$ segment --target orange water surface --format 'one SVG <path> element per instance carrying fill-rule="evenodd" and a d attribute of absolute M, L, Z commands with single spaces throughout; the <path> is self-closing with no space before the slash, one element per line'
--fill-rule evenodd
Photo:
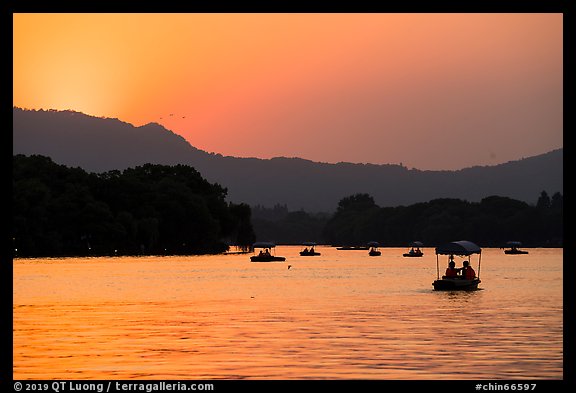
<path fill-rule="evenodd" d="M 320 256 L 299 257 L 300 246 L 277 246 L 276 255 L 286 256 L 286 262 L 250 263 L 249 254 L 199 256 L 36 259 L 14 259 L 13 319 L 14 379 L 392 379 L 396 380 L 533 379 L 563 379 L 563 249 L 531 248 L 528 255 L 505 255 L 501 248 L 482 249 L 479 290 L 471 292 L 433 291 L 432 282 L 437 276 L 435 249 L 426 247 L 422 258 L 405 258 L 403 248 L 381 248 L 382 256 L 370 257 L 367 251 L 340 251 L 328 246 L 317 246 Z M 440 259 L 440 270 L 444 271 L 447 261 Z"/>

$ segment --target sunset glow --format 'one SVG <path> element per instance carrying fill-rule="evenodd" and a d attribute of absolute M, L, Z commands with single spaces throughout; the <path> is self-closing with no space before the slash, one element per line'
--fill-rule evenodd
<path fill-rule="evenodd" d="M 456 169 L 476 165 L 491 165 L 544 153 L 563 146 L 563 14 L 389 14 L 383 13 L 279 14 L 73 14 L 64 14 L 14 14 L 14 106 L 32 109 L 70 109 L 97 116 L 116 118 L 139 126 L 154 121 L 182 136 L 197 148 L 226 155 L 267 158 L 278 156 L 298 157 L 325 162 L 401 163 L 421 169 Z M 444 147 L 449 141 L 453 147 L 461 146 L 447 155 Z"/>

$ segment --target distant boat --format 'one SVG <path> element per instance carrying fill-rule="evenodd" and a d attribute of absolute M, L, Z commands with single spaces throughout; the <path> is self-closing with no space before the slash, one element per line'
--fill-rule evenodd
<path fill-rule="evenodd" d="M 411 248 L 410 248 L 409 252 L 403 254 L 404 257 L 421 257 L 424 255 L 422 251 L 421 252 L 420 247 L 423 247 L 423 243 L 419 241 L 415 241 L 411 243 L 410 244 Z"/>
<path fill-rule="evenodd" d="M 504 251 L 505 254 L 509 254 L 513 255 L 520 254 L 528 254 L 528 251 L 521 250 L 517 247 L 521 247 L 522 243 L 518 241 L 509 241 L 506 243 L 509 248 Z"/>
<path fill-rule="evenodd" d="M 318 252 L 316 252 L 314 248 L 317 244 L 313 242 L 304 242 L 306 243 L 302 243 L 307 247 L 304 250 L 300 251 L 300 255 L 303 256 L 318 256 L 322 254 Z"/>
<path fill-rule="evenodd" d="M 369 250 L 369 247 L 367 246 L 340 246 L 342 247 L 337 247 L 337 250 Z"/>
<path fill-rule="evenodd" d="M 366 245 L 370 248 L 369 253 L 370 256 L 379 256 L 381 255 L 381 251 L 378 250 L 379 244 L 379 243 L 375 241 L 371 241 Z"/>
<path fill-rule="evenodd" d="M 253 244 L 254 252 L 258 249 L 259 250 L 258 254 L 251 256 L 250 259 L 253 262 L 281 262 L 286 260 L 286 257 L 278 256 L 274 255 L 274 251 L 276 246 L 273 242 L 258 242 Z"/>
<path fill-rule="evenodd" d="M 476 290 L 481 281 L 479 277 L 480 271 L 481 248 L 472 242 L 464 240 L 462 241 L 456 241 L 445 244 L 436 248 L 437 262 L 437 278 L 433 283 L 434 290 Z M 474 278 L 466 278 L 463 268 L 456 269 L 459 271 L 457 276 L 451 277 L 444 275 L 440 278 L 440 271 L 438 255 L 449 255 L 449 261 L 453 260 L 454 255 L 459 256 L 468 257 L 464 262 L 470 265 L 470 256 L 474 254 L 478 254 L 478 260 L 476 273 Z"/>

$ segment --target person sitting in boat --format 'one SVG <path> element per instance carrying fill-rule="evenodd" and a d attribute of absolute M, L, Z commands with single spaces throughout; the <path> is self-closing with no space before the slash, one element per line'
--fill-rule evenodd
<path fill-rule="evenodd" d="M 448 268 L 447 268 L 445 273 L 445 277 L 450 278 L 454 278 L 458 277 L 458 272 L 459 274 L 460 269 L 455 267 L 455 263 L 452 259 L 449 263 Z"/>
<path fill-rule="evenodd" d="M 267 247 L 264 252 L 265 257 L 266 256 L 270 256 L 271 254 L 270 255 L 270 251 Z"/>
<path fill-rule="evenodd" d="M 464 279 L 471 280 L 472 280 L 476 277 L 474 269 L 469 265 L 469 261 L 465 260 L 466 261 L 463 261 L 462 275 Z"/>

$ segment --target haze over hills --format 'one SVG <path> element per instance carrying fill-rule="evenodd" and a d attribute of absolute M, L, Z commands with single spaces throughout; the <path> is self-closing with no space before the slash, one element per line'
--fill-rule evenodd
<path fill-rule="evenodd" d="M 380 207 L 407 205 L 439 198 L 456 198 L 471 201 L 478 201 L 487 196 L 495 195 L 504 196 L 534 204 L 542 190 L 551 195 L 556 192 L 563 193 L 563 148 L 536 156 L 492 166 L 478 166 L 455 171 L 432 171 L 412 169 L 393 164 L 385 165 L 340 163 L 336 164 L 320 163 L 297 158 L 281 158 L 265 159 L 229 157 L 205 152 L 192 146 L 183 138 L 158 124 L 152 123 L 139 127 L 115 119 L 95 117 L 72 111 L 41 111 L 13 108 L 13 154 L 38 154 L 51 157 L 56 163 L 72 167 L 80 167 L 91 172 L 103 172 L 115 169 L 120 170 L 148 163 L 169 165 L 182 164 L 193 166 L 209 181 L 218 183 L 228 189 L 228 199 L 233 202 L 271 207 L 277 204 L 287 205 L 290 210 L 298 210 L 332 212 L 341 198 L 358 193 L 369 193 Z"/>

